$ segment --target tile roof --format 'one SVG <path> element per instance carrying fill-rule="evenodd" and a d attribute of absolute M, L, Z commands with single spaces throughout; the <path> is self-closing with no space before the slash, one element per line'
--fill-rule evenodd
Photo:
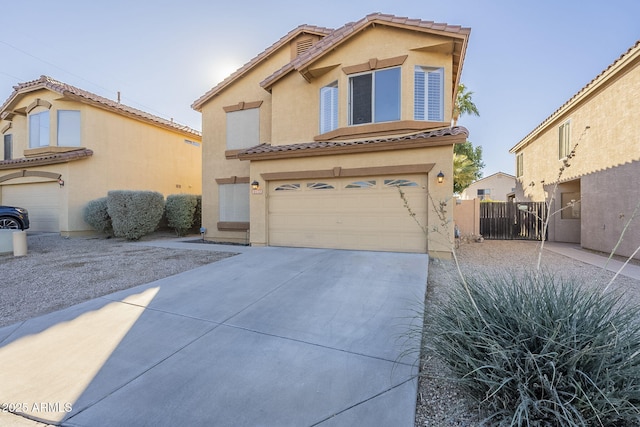
<path fill-rule="evenodd" d="M 5 169 L 13 169 L 19 167 L 26 167 L 47 165 L 54 164 L 65 163 L 89 157 L 93 155 L 93 151 L 89 149 L 80 149 L 61 153 L 47 154 L 39 156 L 28 157 L 9 160 L 0 161 L 0 170 Z"/>
<path fill-rule="evenodd" d="M 509 150 L 510 153 L 514 153 L 522 148 L 529 143 L 554 120 L 569 108 L 595 91 L 610 77 L 616 74 L 618 70 L 622 68 L 636 58 L 640 57 L 640 39 L 635 44 L 582 88 L 567 101 L 544 120 L 526 136 Z"/>
<path fill-rule="evenodd" d="M 128 117 L 171 130 L 180 132 L 195 137 L 201 137 L 201 133 L 187 126 L 176 123 L 159 117 L 95 94 L 56 80 L 48 76 L 43 75 L 39 79 L 19 84 L 13 87 L 14 91 L 1 107 L 0 112 L 4 112 L 9 106 L 14 101 L 22 94 L 42 89 L 47 89 L 69 98 L 120 114 Z"/>
<path fill-rule="evenodd" d="M 334 31 L 326 37 L 315 44 L 305 52 L 264 80 L 260 85 L 265 88 L 270 86 L 281 77 L 293 70 L 301 70 L 325 53 L 333 49 L 354 34 L 374 23 L 380 23 L 388 25 L 421 30 L 449 35 L 459 35 L 465 38 L 470 34 L 470 28 L 431 21 L 427 21 L 379 13 L 373 13 L 356 22 L 351 22 Z M 460 76 L 454 75 L 454 81 Z M 457 74 L 457 70 L 454 70 L 454 74 Z M 464 47 L 462 54 L 464 56 Z"/>
<path fill-rule="evenodd" d="M 238 154 L 238 158 L 242 159 L 265 155 L 269 155 L 281 153 L 309 152 L 313 151 L 316 154 L 321 154 L 322 150 L 337 149 L 347 149 L 351 147 L 358 147 L 365 146 L 372 147 L 378 145 L 387 145 L 395 143 L 408 143 L 428 140 L 442 137 L 455 136 L 468 137 L 468 130 L 464 127 L 456 126 L 421 132 L 414 134 L 381 138 L 347 141 L 321 141 L 283 145 L 262 144 L 247 149 Z"/>
<path fill-rule="evenodd" d="M 318 35 L 323 37 L 332 33 L 333 29 L 322 27 L 303 24 L 290 31 L 288 33 L 233 73 L 215 86 L 195 101 L 191 106 L 194 110 L 200 111 L 202 107 L 208 100 L 230 84 L 250 70 L 277 50 L 297 36 L 303 33 L 308 33 Z"/>
<path fill-rule="evenodd" d="M 324 37 L 305 52 L 269 76 L 261 83 L 262 87 L 267 88 L 281 77 L 293 70 L 301 70 L 319 57 L 337 46 L 351 36 L 370 25 L 376 23 L 430 32 L 459 38 L 463 41 L 456 56 L 459 57 L 454 62 L 453 72 L 454 82 L 459 80 L 461 72 L 461 63 L 465 55 L 467 39 L 470 33 L 470 28 L 423 20 L 378 13 L 373 13 L 356 22 L 350 22 L 337 29 L 304 25 L 298 27 L 290 32 L 210 90 L 192 104 L 192 108 L 199 111 L 206 102 L 223 89 L 232 83 L 279 48 L 299 34 L 305 32 L 320 35 Z"/>

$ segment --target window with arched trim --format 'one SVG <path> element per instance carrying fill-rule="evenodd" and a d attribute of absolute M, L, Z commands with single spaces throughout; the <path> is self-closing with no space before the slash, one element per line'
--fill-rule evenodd
<path fill-rule="evenodd" d="M 48 110 L 29 114 L 29 148 L 37 148 L 50 145 L 49 141 L 50 133 L 50 115 Z"/>

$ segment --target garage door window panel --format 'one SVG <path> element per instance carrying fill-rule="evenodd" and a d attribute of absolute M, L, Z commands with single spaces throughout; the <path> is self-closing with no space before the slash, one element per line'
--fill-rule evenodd
<path fill-rule="evenodd" d="M 414 181 L 409 180 L 405 179 L 385 179 L 384 182 L 385 187 L 418 187 L 418 184 Z"/>
<path fill-rule="evenodd" d="M 29 116 L 29 148 L 37 148 L 45 146 L 49 146 L 49 141 L 50 119 L 49 111 L 43 111 L 43 112 L 31 114 Z"/>
<path fill-rule="evenodd" d="M 296 191 L 301 189 L 301 185 L 298 183 L 290 183 L 286 184 L 282 184 L 275 188 L 275 191 Z"/>
<path fill-rule="evenodd" d="M 346 185 L 345 188 L 348 189 L 366 189 L 373 188 L 377 185 L 375 180 L 369 180 L 367 181 L 358 181 L 352 182 Z"/>
<path fill-rule="evenodd" d="M 221 222 L 248 222 L 250 217 L 249 208 L 249 194 L 250 196 L 249 184 L 241 183 L 243 184 L 227 184 L 219 185 L 219 214 Z"/>
<path fill-rule="evenodd" d="M 315 182 L 311 183 L 307 183 L 307 188 L 311 190 L 329 190 L 334 189 L 336 188 L 332 185 L 327 183 L 319 182 Z"/>

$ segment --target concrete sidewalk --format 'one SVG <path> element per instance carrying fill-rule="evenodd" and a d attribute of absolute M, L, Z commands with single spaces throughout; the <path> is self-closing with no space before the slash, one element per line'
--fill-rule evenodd
<path fill-rule="evenodd" d="M 623 262 L 614 259 L 608 260 L 608 257 L 591 252 L 581 248 L 579 244 L 573 243 L 545 242 L 544 249 L 575 259 L 582 262 L 603 268 L 606 266 L 607 270 L 615 273 L 620 272 L 621 275 L 635 279 L 640 281 L 640 266 L 633 264 L 628 264 L 625 266 Z"/>
<path fill-rule="evenodd" d="M 169 247 L 188 245 L 201 250 L 231 250 L 242 254 L 171 277 L 74 306 L 64 310 L 0 329 L 0 403 L 25 417 L 2 414 L 0 425 L 34 425 L 23 418 L 67 426 L 210 425 L 256 426 L 414 426 L 417 383 L 417 351 L 403 356 L 406 350 L 418 350 L 419 342 L 402 338 L 408 328 L 421 328 L 422 323 L 414 311 L 425 294 L 428 260 L 427 255 L 285 248 L 256 248 L 168 242 Z"/>

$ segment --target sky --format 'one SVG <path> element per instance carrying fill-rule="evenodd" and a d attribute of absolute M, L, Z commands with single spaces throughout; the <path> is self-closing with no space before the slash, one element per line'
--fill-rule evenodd
<path fill-rule="evenodd" d="M 508 150 L 631 47 L 640 39 L 640 0 L 455 0 L 367 0 L 306 2 L 277 0 L 266 1 L 166 0 L 31 0 L 27 2 L 2 0 L 0 11 L 0 105 L 12 94 L 13 86 L 45 75 L 113 100 L 120 91 L 122 103 L 201 130 L 201 115 L 190 107 L 192 103 L 224 78 L 301 24 L 337 28 L 376 12 L 470 27 L 471 32 L 461 80 L 473 93 L 472 97 L 481 117 L 462 116 L 457 124 L 469 129 L 469 141 L 483 149 L 484 177 L 499 172 L 514 174 L 515 160 Z"/>

